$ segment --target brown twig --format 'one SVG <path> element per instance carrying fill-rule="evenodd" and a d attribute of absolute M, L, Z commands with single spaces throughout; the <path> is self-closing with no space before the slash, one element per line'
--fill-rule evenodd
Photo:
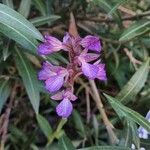
<path fill-rule="evenodd" d="M 7 139 L 7 133 L 8 129 L 9 119 L 10 114 L 13 104 L 14 99 L 16 94 L 16 84 L 15 84 L 12 90 L 12 93 L 11 93 L 9 102 L 6 110 L 4 114 L 1 116 L 2 120 L 0 120 L 4 122 L 1 123 L 0 129 L 1 139 L 0 146 L 0 150 L 4 150 L 4 146 Z"/>
<path fill-rule="evenodd" d="M 109 137 L 110 142 L 111 144 L 115 144 L 119 141 L 118 140 L 113 130 L 114 128 L 112 124 L 109 120 L 104 109 L 102 101 L 99 94 L 98 90 L 94 81 L 95 80 L 89 80 L 89 82 L 91 86 L 94 97 L 95 103 L 96 101 L 97 108 L 98 108 L 103 120 L 107 130 Z"/>
<path fill-rule="evenodd" d="M 112 124 L 109 120 L 104 109 L 101 99 L 96 86 L 94 80 L 89 80 L 89 82 L 91 86 L 91 88 L 84 83 L 79 77 L 77 81 L 78 82 L 86 89 L 84 90 L 87 90 L 92 97 L 95 102 L 98 109 L 101 115 L 107 130 L 109 137 L 110 142 L 111 144 L 115 144 L 119 141 L 118 140 L 113 130 L 114 128 Z"/>
<path fill-rule="evenodd" d="M 86 17 L 82 17 L 78 16 L 77 19 L 82 20 L 84 20 L 96 22 L 108 22 L 113 23 L 117 21 L 112 18 L 107 18 L 109 17 L 105 18 L 98 18 Z M 135 20 L 148 16 L 150 16 L 150 11 L 148 11 L 146 12 L 132 16 L 128 17 L 124 17 L 120 19 L 122 21 Z"/>

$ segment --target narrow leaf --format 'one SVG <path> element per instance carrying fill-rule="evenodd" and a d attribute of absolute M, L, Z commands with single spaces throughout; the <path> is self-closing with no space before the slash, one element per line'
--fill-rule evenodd
<path fill-rule="evenodd" d="M 0 5 L 0 23 L 4 23 L 3 24 L 11 27 L 16 29 L 16 30 L 21 32 L 25 34 L 28 33 L 30 36 L 35 38 L 36 39 L 43 40 L 43 36 L 41 34 L 33 25 L 34 24 L 32 24 L 21 15 L 17 12 L 5 5 L 1 4 Z"/>
<path fill-rule="evenodd" d="M 21 76 L 25 87 L 31 103 L 36 113 L 37 115 L 38 113 L 39 107 L 39 103 L 40 99 L 39 94 L 38 83 L 35 71 L 33 68 L 30 63 L 22 52 L 17 48 L 15 49 L 15 53 L 16 51 L 15 60 L 17 68 L 19 71 L 20 76 Z"/>
<path fill-rule="evenodd" d="M 13 27 L 3 23 L 4 24 L 0 23 L 0 32 L 1 32 L 11 39 L 12 39 L 21 45 L 25 48 L 31 50 L 31 53 L 36 53 L 37 46 L 38 42 L 29 35 L 25 34 L 24 34 L 18 30 L 15 30 L 17 29 Z"/>
<path fill-rule="evenodd" d="M 11 91 L 9 79 L 0 79 L 0 114 L 2 109 L 2 108 L 10 94 L 10 90 Z"/>
<path fill-rule="evenodd" d="M 129 28 L 125 29 L 120 38 L 119 41 L 124 41 L 129 40 L 146 32 L 149 30 L 150 21 L 148 20 L 141 20 L 138 22 L 136 22 L 132 24 Z"/>
<path fill-rule="evenodd" d="M 130 100 L 134 100 L 134 98 L 142 88 L 144 85 L 147 79 L 149 70 L 149 58 L 136 72 L 128 82 L 122 89 L 116 97 L 119 101 L 120 99 L 120 102 L 125 103 L 129 102 Z"/>
<path fill-rule="evenodd" d="M 46 7 L 44 3 L 43 4 L 43 0 L 33 0 L 33 2 L 36 8 L 40 11 L 43 16 L 47 15 L 46 14 Z"/>
<path fill-rule="evenodd" d="M 51 23 L 52 23 L 61 17 L 56 15 L 55 15 L 52 15 L 48 16 L 44 16 L 35 18 L 30 20 L 30 22 L 34 24 L 36 26 L 44 25 L 45 24 L 50 22 Z"/>
<path fill-rule="evenodd" d="M 150 122 L 147 121 L 143 116 L 131 109 L 127 107 L 122 104 L 116 99 L 106 94 L 104 94 L 111 105 L 116 112 L 119 116 L 123 116 L 129 119 L 130 119 L 140 125 L 144 128 L 149 132 L 150 132 Z"/>
<path fill-rule="evenodd" d="M 19 8 L 19 13 L 22 14 L 26 19 L 28 16 L 30 11 L 31 1 L 32 0 L 22 0 Z"/>
<path fill-rule="evenodd" d="M 14 8 L 13 1 L 14 0 L 2 0 L 3 4 L 4 4 L 13 9 Z"/>
<path fill-rule="evenodd" d="M 59 149 L 64 150 L 75 150 L 75 149 L 72 143 L 71 142 L 71 141 L 67 136 L 63 135 L 59 140 Z"/>
<path fill-rule="evenodd" d="M 84 126 L 84 124 L 80 115 L 75 109 L 73 113 L 73 118 L 75 126 L 75 127 L 79 132 L 79 134 L 83 137 L 84 137 L 86 136 L 86 132 Z"/>
<path fill-rule="evenodd" d="M 44 134 L 47 138 L 49 138 L 52 132 L 52 129 L 49 123 L 42 115 L 38 114 L 36 117 L 39 125 Z"/>
<path fill-rule="evenodd" d="M 119 146 L 93 146 L 91 147 L 83 148 L 77 150 L 131 150 L 131 148 Z"/>

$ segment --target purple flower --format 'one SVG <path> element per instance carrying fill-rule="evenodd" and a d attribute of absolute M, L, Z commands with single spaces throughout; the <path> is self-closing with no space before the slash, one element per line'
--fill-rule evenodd
<path fill-rule="evenodd" d="M 43 65 L 43 67 L 41 71 L 39 72 L 38 76 L 39 80 L 45 80 L 45 85 L 47 90 L 51 93 L 58 91 L 63 85 L 64 81 L 64 78 L 68 76 L 68 72 L 67 69 L 64 68 L 59 66 L 54 66 L 51 64 L 47 62 L 46 61 Z"/>
<path fill-rule="evenodd" d="M 71 115 L 73 107 L 72 104 L 69 99 L 65 98 L 57 105 L 56 110 L 57 113 L 60 117 L 67 118 Z"/>
<path fill-rule="evenodd" d="M 86 63 L 92 61 L 98 58 L 98 56 L 96 55 L 91 54 L 93 53 L 83 53 L 78 57 L 79 63 L 80 64 L 81 62 L 81 67 L 83 74 L 89 78 L 89 79 L 93 79 L 98 78 L 100 80 L 104 80 L 108 79 L 106 77 L 105 65 L 103 64 L 92 64 Z"/>
<path fill-rule="evenodd" d="M 105 65 L 100 63 L 98 59 L 100 55 L 96 53 L 93 53 L 96 52 L 100 52 L 101 50 L 101 44 L 99 39 L 97 36 L 93 36 L 89 35 L 84 38 L 82 38 L 79 36 L 74 37 L 68 33 L 67 32 L 63 38 L 63 42 L 62 42 L 54 37 L 46 35 L 45 37 L 45 41 L 41 44 L 38 46 L 38 50 L 39 54 L 46 55 L 56 52 L 62 49 L 63 50 L 68 52 L 69 53 L 69 57 L 70 63 L 66 66 L 68 67 L 64 68 L 60 66 L 55 66 L 51 64 L 48 62 L 43 63 L 42 69 L 39 71 L 38 76 L 39 80 L 44 80 L 46 89 L 51 93 L 55 95 L 51 96 L 51 98 L 55 100 L 61 100 L 61 101 L 56 108 L 56 111 L 59 116 L 65 118 L 69 117 L 69 116 L 72 112 L 73 107 L 71 102 L 75 101 L 77 98 L 73 93 L 73 83 L 75 78 L 82 73 L 87 77 L 90 79 L 94 80 L 95 79 L 104 80 L 108 79 L 106 77 Z M 88 53 L 89 49 L 95 52 L 91 53 Z M 59 91 L 62 87 L 66 88 L 61 91 Z"/>
<path fill-rule="evenodd" d="M 99 38 L 95 36 L 87 35 L 89 36 L 84 37 L 81 41 L 80 43 L 82 46 L 83 47 L 86 49 L 92 50 L 98 52 L 102 51 L 101 50 L 101 44 Z"/>
<path fill-rule="evenodd" d="M 60 42 L 57 38 L 56 38 L 52 36 L 45 35 L 45 39 L 44 43 L 40 44 L 38 47 L 38 53 L 41 55 L 45 55 L 52 54 L 50 53 L 56 52 L 64 48 L 63 47 L 61 40 Z"/>

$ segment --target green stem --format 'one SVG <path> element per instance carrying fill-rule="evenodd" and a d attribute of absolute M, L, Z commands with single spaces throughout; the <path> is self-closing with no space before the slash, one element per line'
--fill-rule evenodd
<path fill-rule="evenodd" d="M 67 119 L 66 118 L 62 118 L 59 123 L 56 129 L 53 133 L 54 134 L 50 135 L 49 139 L 48 137 L 48 142 L 46 146 L 48 147 L 53 141 L 55 138 L 59 138 L 62 132 L 61 132 L 64 125 L 67 121 Z"/>

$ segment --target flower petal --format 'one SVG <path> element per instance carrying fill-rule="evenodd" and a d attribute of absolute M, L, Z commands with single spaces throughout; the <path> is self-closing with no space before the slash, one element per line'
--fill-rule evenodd
<path fill-rule="evenodd" d="M 100 64 L 98 65 L 99 69 L 97 76 L 98 79 L 101 80 L 105 80 L 103 81 L 107 80 L 105 66 L 105 64 Z"/>
<path fill-rule="evenodd" d="M 38 51 L 39 55 L 47 55 L 51 53 L 52 53 L 49 45 L 47 44 L 40 44 L 38 47 Z"/>
<path fill-rule="evenodd" d="M 95 79 L 97 76 L 97 72 L 98 74 L 99 69 L 97 65 L 93 65 L 85 62 L 82 62 L 82 66 L 80 67 L 82 67 L 82 71 L 85 76 L 86 76 L 90 79 Z"/>
<path fill-rule="evenodd" d="M 46 80 L 52 76 L 56 74 L 55 73 L 50 71 L 51 70 L 46 69 L 42 69 L 42 70 L 38 72 L 38 79 L 41 80 Z"/>
<path fill-rule="evenodd" d="M 63 85 L 64 81 L 64 77 L 60 76 L 54 76 L 50 77 L 47 81 L 46 79 L 45 85 L 46 83 L 46 89 L 51 93 L 58 91 Z"/>
<path fill-rule="evenodd" d="M 83 47 L 87 49 L 88 49 L 99 52 L 101 51 L 101 44 L 99 38 L 95 36 L 88 35 L 87 37 L 86 35 L 85 39 L 84 37 L 80 43 L 82 46 Z"/>
<path fill-rule="evenodd" d="M 71 102 L 69 102 L 71 101 L 66 98 L 62 100 L 60 104 L 56 107 L 56 111 L 59 116 L 65 118 L 67 118 L 71 115 L 73 107 Z"/>

